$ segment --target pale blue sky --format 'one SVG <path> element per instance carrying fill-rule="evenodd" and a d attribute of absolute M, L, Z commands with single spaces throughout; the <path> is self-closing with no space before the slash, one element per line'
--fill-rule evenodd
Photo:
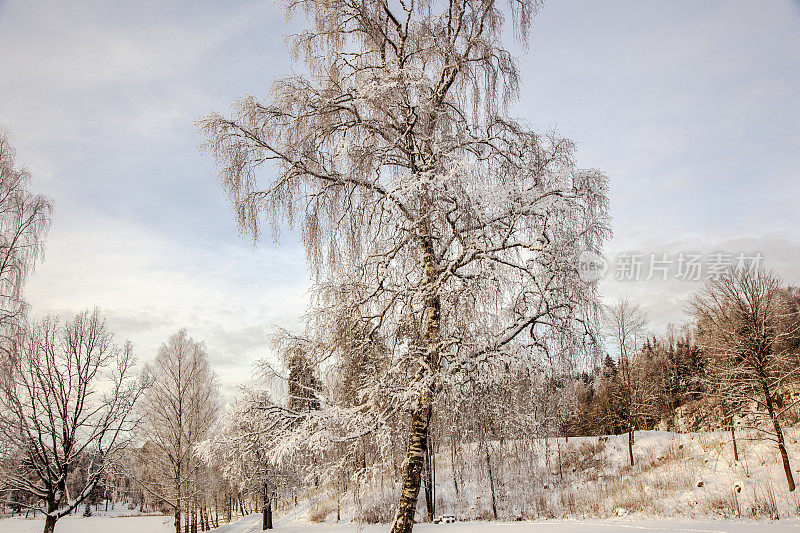
<path fill-rule="evenodd" d="M 45 260 L 31 280 L 27 293 L 36 314 L 71 313 L 90 305 L 101 305 L 121 338 L 130 338 L 145 360 L 171 332 L 183 326 L 208 344 L 213 364 L 229 392 L 236 382 L 247 378 L 252 361 L 267 354 L 265 338 L 272 324 L 293 327 L 304 308 L 308 279 L 297 240 L 287 233 L 277 247 L 267 240 L 257 250 L 238 235 L 209 158 L 196 149 L 201 140 L 191 123 L 213 109 L 224 113 L 233 99 L 245 93 L 264 97 L 271 79 L 290 70 L 282 38 L 293 31 L 275 5 L 258 0 L 215 2 L 145 2 L 0 0 L 0 122 L 13 132 L 19 156 L 34 174 L 34 188 L 54 198 L 56 211 Z M 800 283 L 800 240 L 796 205 L 800 186 L 800 3 L 787 1 L 713 2 L 575 1 L 548 2 L 534 22 L 531 45 L 521 58 L 521 96 L 512 111 L 538 129 L 553 127 L 578 142 L 580 165 L 603 169 L 610 177 L 615 236 L 607 252 L 762 251 L 767 263 L 793 283 Z M 608 280 L 601 285 L 609 299 L 622 291 L 642 301 L 657 328 L 682 318 L 683 300 L 696 284 L 681 281 L 625 283 Z"/>

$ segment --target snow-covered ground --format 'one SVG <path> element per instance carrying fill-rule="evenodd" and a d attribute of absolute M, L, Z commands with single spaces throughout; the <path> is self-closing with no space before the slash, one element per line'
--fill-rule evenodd
<path fill-rule="evenodd" d="M 414 532 L 425 533 L 637 533 L 658 532 L 656 533 L 751 533 L 755 531 L 767 533 L 796 533 L 800 528 L 800 523 L 796 520 L 769 523 L 748 521 L 700 521 L 663 519 L 659 520 L 616 519 L 612 520 L 558 520 L 519 522 L 463 522 L 452 524 L 419 524 L 414 527 Z M 390 528 L 386 525 L 361 526 L 349 524 L 306 524 L 294 522 L 284 523 L 279 520 L 274 531 L 282 533 L 387 533 Z M 238 521 L 219 528 L 218 533 L 256 533 L 261 531 L 260 516 L 251 515 Z"/>
<path fill-rule="evenodd" d="M 61 519 L 56 523 L 55 532 L 62 533 L 174 533 L 171 517 L 163 516 L 134 516 L 120 517 L 98 516 L 89 517 L 75 516 L 68 516 Z M 43 530 L 44 518 L 27 519 L 23 518 L 6 518 L 0 520 L 0 533 L 39 533 Z"/>
<path fill-rule="evenodd" d="M 419 524 L 414 528 L 414 532 L 425 533 L 658 533 L 749 533 L 756 531 L 767 533 L 797 533 L 800 529 L 800 522 L 794 519 L 771 522 L 740 520 L 703 520 L 699 521 L 664 519 L 635 519 L 627 518 L 608 520 L 556 520 L 508 523 L 500 522 L 464 522 L 453 524 Z M 169 533 L 173 531 L 170 517 L 141 516 L 137 517 L 66 517 L 57 523 L 56 533 Z M 277 519 L 275 533 L 386 533 L 389 528 L 384 525 L 361 526 L 350 524 L 309 524 L 295 520 Z M 39 533 L 43 528 L 43 519 L 0 519 L 0 533 Z M 233 523 L 225 525 L 213 531 L 217 533 L 255 533 L 261 531 L 261 515 L 253 514 Z"/>
<path fill-rule="evenodd" d="M 638 463 L 633 469 L 628 465 L 626 436 L 569 438 L 569 443 L 552 440 L 540 443 L 542 450 L 531 462 L 523 463 L 508 442 L 504 463 L 496 462 L 497 488 L 502 497 L 499 516 L 508 520 L 517 515 L 533 518 L 527 522 L 492 522 L 470 521 L 481 513 L 486 517 L 489 494 L 485 473 L 473 467 L 454 471 L 446 456 L 437 456 L 437 513 L 452 513 L 464 520 L 455 524 L 419 524 L 414 531 L 456 533 L 569 533 L 655 531 L 735 533 L 755 530 L 800 533 L 800 491 L 788 492 L 782 466 L 773 442 L 754 439 L 743 431 L 739 438 L 739 460 L 734 460 L 728 432 L 684 433 L 649 431 L 636 433 L 635 455 Z M 336 524 L 336 501 L 327 490 L 321 489 L 290 509 L 282 505 L 276 517 L 276 530 L 291 533 L 361 532 L 374 533 L 389 531 L 387 526 L 355 525 L 358 507 L 350 494 L 338 495 L 342 521 Z M 171 533 L 173 518 L 146 516 L 113 517 L 96 510 L 94 517 L 69 516 L 57 522 L 56 533 Z M 365 506 L 375 500 L 392 513 L 398 488 L 389 480 L 383 489 L 362 486 L 360 505 Z M 0 533 L 34 533 L 42 530 L 43 519 L 0 518 Z M 254 514 L 216 530 L 220 533 L 246 533 L 260 531 L 260 515 Z M 787 430 L 787 446 L 796 478 L 800 482 L 800 429 Z M 136 513 L 122 504 L 108 514 Z M 475 451 L 466 444 L 462 451 L 467 457 Z M 526 513 L 524 505 L 534 505 L 536 513 Z M 460 491 L 456 494 L 454 480 L 458 475 Z M 553 520 L 537 521 L 545 516 Z"/>

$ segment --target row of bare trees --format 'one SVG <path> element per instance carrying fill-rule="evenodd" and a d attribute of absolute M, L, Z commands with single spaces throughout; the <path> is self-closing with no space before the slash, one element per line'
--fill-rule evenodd
<path fill-rule="evenodd" d="M 133 374 L 134 355 L 130 344 L 116 345 L 105 321 L 97 311 L 81 313 L 66 324 L 50 318 L 24 328 L 24 335 L 15 337 L 18 344 L 4 370 L 0 393 L 0 440 L 4 444 L 0 475 L 3 491 L 12 496 L 14 504 L 39 510 L 45 515 L 45 533 L 53 531 L 58 520 L 76 510 L 83 503 L 91 503 L 91 495 L 112 478 L 125 478 L 130 491 L 139 493 L 157 508 L 173 512 L 176 533 L 206 530 L 219 523 L 220 510 L 229 521 L 235 504 L 244 512 L 240 498 L 213 468 L 200 460 L 195 450 L 217 420 L 220 404 L 216 380 L 209 367 L 205 346 L 189 338 L 184 329 L 172 336 L 141 374 Z"/>
<path fill-rule="evenodd" d="M 143 372 L 135 371 L 136 359 L 130 342 L 118 344 L 98 309 L 82 312 L 66 322 L 50 316 L 36 322 L 28 318 L 23 293 L 24 283 L 42 252 L 53 206 L 47 198 L 29 192 L 30 172 L 19 166 L 7 132 L 0 129 L 0 494 L 6 504 L 39 511 L 45 516 L 44 532 L 52 533 L 58 520 L 95 499 L 104 485 L 117 487 L 121 478 L 129 488 L 162 509 L 166 507 L 174 513 L 176 532 L 181 532 L 181 512 L 186 516 L 185 531 L 193 530 L 210 528 L 212 521 L 218 525 L 218 511 L 225 508 L 229 519 L 235 502 L 245 511 L 239 494 L 220 482 L 221 477 L 198 459 L 195 448 L 207 436 L 219 413 L 220 403 L 217 381 L 210 369 L 206 349 L 181 330 L 171 337 Z"/>

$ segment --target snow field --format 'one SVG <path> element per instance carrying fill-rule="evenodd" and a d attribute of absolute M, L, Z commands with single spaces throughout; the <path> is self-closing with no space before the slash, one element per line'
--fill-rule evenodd
<path fill-rule="evenodd" d="M 90 517 L 74 516 L 66 516 L 57 521 L 55 528 L 55 533 L 174 533 L 171 517 L 165 516 L 131 516 L 119 517 L 97 516 Z M 44 518 L 27 519 L 23 518 L 6 518 L 0 520 L 0 533 L 41 533 L 44 526 Z"/>
<path fill-rule="evenodd" d="M 800 524 L 797 520 L 773 522 L 755 522 L 748 520 L 707 520 L 697 521 L 666 519 L 639 519 L 625 518 L 605 521 L 597 520 L 561 520 L 507 523 L 503 522 L 462 522 L 454 524 L 419 524 L 414 528 L 414 532 L 427 533 L 649 533 L 749 533 L 755 531 L 766 533 L 797 533 Z M 56 533 L 169 533 L 173 531 L 170 517 L 88 517 L 67 516 L 57 523 Z M 362 526 L 351 524 L 310 524 L 279 519 L 276 524 L 275 533 L 386 533 L 389 527 L 385 525 Z M 43 519 L 15 519 L 0 519 L 0 532 L 5 533 L 40 533 L 43 526 Z M 256 533 L 261 531 L 261 515 L 253 514 L 212 531 L 219 533 Z"/>
<path fill-rule="evenodd" d="M 454 468 L 445 452 L 437 455 L 437 515 L 454 513 L 461 521 L 455 524 L 418 524 L 414 531 L 452 533 L 575 533 L 651 531 L 655 532 L 734 533 L 749 531 L 800 531 L 800 496 L 787 490 L 783 469 L 773 441 L 753 440 L 754 435 L 743 432 L 737 438 L 740 460 L 734 461 L 729 432 L 689 433 L 683 434 L 655 431 L 637 432 L 634 450 L 637 465 L 628 466 L 627 435 L 605 437 L 535 440 L 532 449 L 522 449 L 519 442 L 492 443 L 492 464 L 500 522 L 480 521 L 490 517 L 490 496 L 485 465 L 481 464 L 475 445 L 462 445 Z M 340 522 L 336 523 L 336 495 L 331 491 L 317 490 L 292 507 L 278 506 L 275 531 L 295 533 L 358 532 L 368 533 L 389 531 L 386 525 L 359 525 L 365 516 L 391 518 L 397 489 L 388 476 L 382 484 L 362 485 L 357 498 L 351 493 L 340 495 Z M 67 516 L 57 522 L 56 533 L 167 533 L 173 531 L 170 516 L 104 516 L 101 510 L 92 517 Z M 43 529 L 43 519 L 0 518 L 0 533 L 35 533 Z M 253 514 L 216 529 L 220 533 L 246 533 L 260 531 L 261 514 Z M 800 476 L 799 430 L 788 429 L 787 445 L 795 476 Z M 536 520 L 515 523 L 517 517 Z M 419 520 L 424 502 L 419 498 Z M 122 513 L 125 507 L 119 506 L 114 514 Z"/>

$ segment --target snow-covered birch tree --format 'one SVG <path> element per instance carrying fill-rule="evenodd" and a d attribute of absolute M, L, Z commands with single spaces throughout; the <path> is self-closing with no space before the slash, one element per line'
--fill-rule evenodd
<path fill-rule="evenodd" d="M 0 350 L 7 350 L 22 323 L 21 319 L 24 314 L 24 302 L 22 298 L 22 291 L 27 277 L 32 271 L 36 261 L 44 250 L 44 238 L 49 227 L 52 213 L 52 204 L 48 198 L 31 193 L 29 189 L 31 178 L 30 172 L 17 164 L 15 151 L 10 140 L 10 134 L 0 125 L 0 342 Z"/>
<path fill-rule="evenodd" d="M 99 311 L 83 312 L 65 324 L 49 317 L 31 327 L 17 338 L 9 358 L 10 364 L 0 379 L 0 440 L 3 444 L 2 453 L 18 461 L 1 461 L 0 481 L 4 487 L 28 494 L 45 516 L 44 533 L 52 533 L 58 520 L 73 511 L 98 485 L 115 455 L 129 442 L 135 419 L 132 415 L 134 405 L 143 390 L 143 382 L 131 375 L 135 360 L 131 345 L 117 346 Z M 69 494 L 69 485 L 79 487 L 77 493 Z"/>
<path fill-rule="evenodd" d="M 241 492 L 260 493 L 262 501 L 262 530 L 272 529 L 272 503 L 279 480 L 280 467 L 273 462 L 272 448 L 280 442 L 281 438 L 302 415 L 292 415 L 296 412 L 274 403 L 267 392 L 250 389 L 241 389 L 241 396 L 208 438 L 197 446 L 197 452 L 205 463 L 217 466 L 222 475 L 232 487 Z"/>
<path fill-rule="evenodd" d="M 317 286 L 307 334 L 321 346 L 319 354 L 331 361 L 346 360 L 345 350 L 367 352 L 372 338 L 386 345 L 382 362 L 357 396 L 361 405 L 348 409 L 376 429 L 389 417 L 407 413 L 407 439 L 401 491 L 393 531 L 406 532 L 412 529 L 434 397 L 449 380 L 478 379 L 499 359 L 526 356 L 555 336 L 575 346 L 593 340 L 594 286 L 577 275 L 578 254 L 586 250 L 597 251 L 607 233 L 606 177 L 598 171 L 576 169 L 573 143 L 555 133 L 537 134 L 505 114 L 506 105 L 518 92 L 516 61 L 502 45 L 510 24 L 516 37 L 525 42 L 537 2 L 528 0 L 499 3 L 493 0 L 419 1 L 286 0 L 287 13 L 305 12 L 311 25 L 295 39 L 295 49 L 308 72 L 275 80 L 268 103 L 248 96 L 238 101 L 233 119 L 213 114 L 198 123 L 219 166 L 222 185 L 232 202 L 240 227 L 257 240 L 266 221 L 276 234 L 282 223 L 299 224 Z M 348 332 L 337 328 L 342 317 L 353 323 L 363 342 L 347 342 Z"/>

